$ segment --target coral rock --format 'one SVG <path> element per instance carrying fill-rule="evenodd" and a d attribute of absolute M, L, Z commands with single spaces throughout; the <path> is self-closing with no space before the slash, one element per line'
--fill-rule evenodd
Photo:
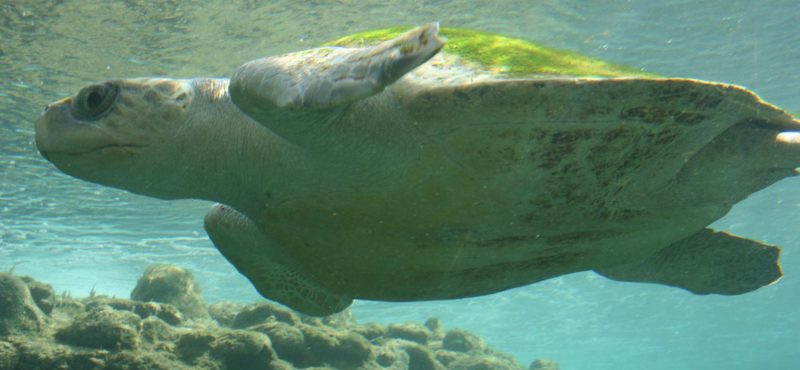
<path fill-rule="evenodd" d="M 248 305 L 237 314 L 234 319 L 231 327 L 237 329 L 242 329 L 257 325 L 264 323 L 278 321 L 293 325 L 299 324 L 300 320 L 297 314 L 286 308 L 280 307 L 274 304 L 266 302 L 261 302 Z"/>
<path fill-rule="evenodd" d="M 304 368 L 317 364 L 311 351 L 306 343 L 304 334 L 298 328 L 282 322 L 271 322 L 251 327 L 248 329 L 266 334 L 270 338 L 273 348 L 281 359 L 288 361 L 298 367 Z"/>
<path fill-rule="evenodd" d="M 153 302 L 139 302 L 126 299 L 118 299 L 99 299 L 86 304 L 86 310 L 90 310 L 96 307 L 104 305 L 108 306 L 116 310 L 133 312 L 143 319 L 153 316 L 157 317 L 167 323 L 174 326 L 181 326 L 183 319 L 182 314 L 174 307 L 168 304 Z"/>
<path fill-rule="evenodd" d="M 141 336 L 142 340 L 152 343 L 160 343 L 164 342 L 169 343 L 173 342 L 178 336 L 178 331 L 160 319 L 151 316 L 142 321 L 142 327 Z"/>
<path fill-rule="evenodd" d="M 200 295 L 200 288 L 194 281 L 194 275 L 187 270 L 173 265 L 161 264 L 148 267 L 143 276 L 139 279 L 135 288 L 131 293 L 131 300 L 146 302 L 152 301 L 170 304 L 176 307 L 187 317 L 193 319 L 210 319 L 206 305 Z"/>
<path fill-rule="evenodd" d="M 424 345 L 432 338 L 432 334 L 430 330 L 421 324 L 412 322 L 406 322 L 408 323 L 396 324 L 390 324 L 387 331 L 384 336 L 386 338 L 393 338 L 404 339 Z"/>
<path fill-rule="evenodd" d="M 339 349 L 340 363 L 358 365 L 368 360 L 372 355 L 372 349 L 370 343 L 361 336 L 355 333 L 349 332 L 340 333 L 339 342 Z"/>
<path fill-rule="evenodd" d="M 78 346 L 110 350 L 129 349 L 136 349 L 139 344 L 139 334 L 142 329 L 142 319 L 137 315 L 127 311 L 118 311 L 106 305 L 102 305 L 93 308 L 87 313 L 78 318 L 67 327 L 60 330 L 56 333 L 56 339 L 63 343 Z"/>
<path fill-rule="evenodd" d="M 19 355 L 17 350 L 11 343 L 4 341 L 0 341 L 0 369 L 15 369 L 19 361 Z"/>
<path fill-rule="evenodd" d="M 98 367 L 95 369 L 112 370 L 137 370 L 141 369 L 154 370 L 194 370 L 194 368 L 190 367 L 161 354 L 147 351 L 123 351 L 110 354 L 104 359 L 105 367 Z M 71 367 L 75 369 L 93 369 L 89 367 Z"/>
<path fill-rule="evenodd" d="M 445 350 L 437 350 L 434 355 L 437 361 L 438 361 L 444 365 L 449 367 L 451 363 L 468 357 L 468 355 L 462 353 Z"/>
<path fill-rule="evenodd" d="M 398 351 L 397 348 L 386 346 L 378 346 L 375 351 L 375 362 L 383 368 L 400 369 L 408 369 L 409 357 L 405 351 Z"/>
<path fill-rule="evenodd" d="M 212 305 L 206 312 L 209 320 L 199 319 L 196 314 L 187 321 L 182 310 L 205 307 L 197 295 L 196 304 L 186 306 L 187 299 L 165 299 L 153 293 L 167 291 L 197 293 L 197 289 L 188 273 L 173 266 L 150 267 L 132 296 L 143 301 L 93 296 L 76 299 L 67 295 L 53 296 L 48 285 L 29 280 L 23 281 L 8 274 L 0 274 L 0 327 L 11 334 L 0 336 L 0 369 L 171 370 L 338 370 L 523 370 L 513 357 L 491 350 L 478 336 L 462 330 L 451 330 L 445 335 L 439 320 L 431 317 L 424 325 L 416 323 L 392 324 L 388 326 L 372 323 L 359 325 L 349 311 L 323 318 L 313 318 L 267 302 L 244 306 L 240 304 L 223 302 Z M 57 302 L 49 317 L 41 311 L 28 288 L 35 286 L 39 300 Z M 537 360 L 540 367 L 533 370 L 554 370 L 542 360 Z"/>
<path fill-rule="evenodd" d="M 529 368 L 531 370 L 560 370 L 560 366 L 555 362 L 542 359 L 535 359 L 531 364 Z"/>
<path fill-rule="evenodd" d="M 51 285 L 34 280 L 31 276 L 21 276 L 20 278 L 28 287 L 33 300 L 36 304 L 45 314 L 49 315 L 52 311 L 56 303 L 56 297 L 55 292 Z"/>
<path fill-rule="evenodd" d="M 474 334 L 464 330 L 458 329 L 452 329 L 447 332 L 442 342 L 442 348 L 448 350 L 456 352 L 468 353 L 476 351 L 480 352 L 484 352 L 487 347 L 481 338 Z"/>
<path fill-rule="evenodd" d="M 382 337 L 386 334 L 387 330 L 386 327 L 376 323 L 368 323 L 363 325 L 358 325 L 349 327 L 348 329 L 363 336 L 368 340 L 373 340 L 377 338 Z"/>
<path fill-rule="evenodd" d="M 424 322 L 424 326 L 430 330 L 432 334 L 432 339 L 434 340 L 441 341 L 444 336 L 444 331 L 441 323 L 441 319 L 437 317 L 431 317 Z"/>
<path fill-rule="evenodd" d="M 26 341 L 28 342 L 14 343 L 19 353 L 19 363 L 16 368 L 25 369 L 68 369 L 72 368 L 70 365 L 71 359 L 69 346 L 60 345 L 54 345 L 40 341 Z"/>
<path fill-rule="evenodd" d="M 175 351 L 181 359 L 183 361 L 189 364 L 193 364 L 197 363 L 199 358 L 207 354 L 211 349 L 211 344 L 216 338 L 214 334 L 210 331 L 200 330 L 194 330 L 180 335 L 175 347 Z"/>
<path fill-rule="evenodd" d="M 240 330 L 232 330 L 226 332 L 214 340 L 211 344 L 211 355 L 220 360 L 229 369 L 267 369 L 271 367 L 271 363 L 279 358 L 272 348 L 271 343 L 268 337 L 261 333 L 251 332 Z"/>
<path fill-rule="evenodd" d="M 401 339 L 391 339 L 384 342 L 384 346 L 394 349 L 397 352 L 404 352 L 406 356 L 397 356 L 400 358 L 407 357 L 408 364 L 407 369 L 424 370 L 445 370 L 444 366 L 436 360 L 434 354 L 427 348 L 417 343 Z"/>
<path fill-rule="evenodd" d="M 226 302 L 216 302 L 208 307 L 208 312 L 212 319 L 214 319 L 220 325 L 230 328 L 232 328 L 234 320 L 239 311 L 243 309 L 244 305 L 239 303 L 231 302 Z"/>
<path fill-rule="evenodd" d="M 348 309 L 345 309 L 344 311 L 324 317 L 316 317 L 299 314 L 304 323 L 320 326 L 326 326 L 338 329 L 344 329 L 358 324 L 356 319 Z"/>
<path fill-rule="evenodd" d="M 369 359 L 371 355 L 371 349 L 370 345 L 363 336 L 350 332 L 342 332 L 326 327 L 317 327 L 301 324 L 298 327 L 305 337 L 306 344 L 311 352 L 319 362 L 336 366 L 349 367 L 360 365 Z"/>
<path fill-rule="evenodd" d="M 460 359 L 453 362 L 448 365 L 448 370 L 521 370 L 521 366 L 515 361 L 506 359 L 501 357 L 497 357 L 481 355 L 482 356 L 478 356 Z"/>
<path fill-rule="evenodd" d="M 40 332 L 47 324 L 46 316 L 35 303 L 27 286 L 21 279 L 8 273 L 0 273 L 0 336 L 5 336 L 15 334 L 21 334 L 29 331 Z"/>

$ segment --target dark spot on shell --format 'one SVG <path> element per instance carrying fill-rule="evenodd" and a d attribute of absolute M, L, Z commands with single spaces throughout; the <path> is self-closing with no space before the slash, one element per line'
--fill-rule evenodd
<path fill-rule="evenodd" d="M 634 134 L 633 130 L 627 129 L 615 129 L 613 130 L 609 130 L 604 133 L 603 141 L 610 142 L 619 139 L 624 139 L 623 146 L 629 143 L 631 138 Z"/>
<path fill-rule="evenodd" d="M 551 142 L 553 144 L 559 145 L 568 144 L 591 137 L 593 131 L 589 130 L 569 130 L 567 131 L 563 131 L 557 132 L 552 135 Z"/>
<path fill-rule="evenodd" d="M 693 92 L 689 94 L 688 100 L 692 102 L 699 107 L 707 109 L 715 109 L 724 101 L 724 97 L 720 94 L 701 94 L 697 92 Z"/>
<path fill-rule="evenodd" d="M 482 97 L 486 95 L 493 95 L 495 92 L 495 88 L 491 86 L 487 85 L 481 85 L 477 90 L 477 94 Z"/>
<path fill-rule="evenodd" d="M 562 166 L 563 167 L 559 170 L 560 174 L 564 175 L 572 173 L 576 173 L 578 170 L 578 166 L 573 163 L 567 163 Z"/>
<path fill-rule="evenodd" d="M 455 89 L 453 92 L 454 97 L 460 101 L 462 102 L 466 102 L 470 100 L 470 98 L 469 94 L 465 92 L 461 89 Z"/>
<path fill-rule="evenodd" d="M 673 141 L 677 138 L 681 136 L 681 134 L 679 133 L 666 131 L 659 134 L 655 144 L 660 145 L 666 144 Z"/>
<path fill-rule="evenodd" d="M 565 244 L 582 243 L 605 239 L 616 235 L 618 231 L 612 230 L 594 230 L 590 231 L 584 231 L 564 234 L 548 237 L 547 240 L 548 244 Z"/>
<path fill-rule="evenodd" d="M 501 130 L 493 136 L 500 141 L 508 142 L 514 145 L 518 144 L 521 140 L 521 135 L 519 130 L 511 129 L 513 130 Z"/>
<path fill-rule="evenodd" d="M 420 243 L 415 241 L 414 246 L 417 250 L 422 250 L 429 249 L 431 245 L 427 244 Z"/>
<path fill-rule="evenodd" d="M 490 239 L 491 242 L 505 243 L 516 242 L 530 239 L 530 236 L 511 235 L 513 236 L 510 236 L 501 237 Z"/>
<path fill-rule="evenodd" d="M 511 147 L 508 147 L 501 150 L 500 150 L 498 154 L 501 154 L 508 158 L 505 159 L 511 160 L 515 159 L 516 153 L 515 149 Z"/>
<path fill-rule="evenodd" d="M 581 111 L 580 116 L 581 120 L 587 120 L 591 116 L 599 115 L 604 116 L 608 115 L 614 111 L 614 107 L 590 105 Z"/>
<path fill-rule="evenodd" d="M 663 109 L 653 107 L 641 106 L 643 107 L 627 108 L 622 110 L 620 117 L 628 121 L 639 121 L 648 124 L 661 124 L 668 115 Z"/>
<path fill-rule="evenodd" d="M 144 100 L 152 104 L 161 104 L 162 100 L 161 101 L 161 96 L 157 92 L 150 90 L 151 91 L 147 91 L 144 95 Z"/>
<path fill-rule="evenodd" d="M 557 147 L 547 151 L 541 154 L 542 163 L 537 167 L 548 170 L 552 169 L 558 165 L 562 160 L 566 156 L 572 153 L 573 147 Z"/>
<path fill-rule="evenodd" d="M 752 125 L 763 128 L 771 130 L 790 130 L 790 128 L 781 125 L 777 125 L 768 120 L 760 118 L 747 118 L 749 119 L 744 119 L 736 123 L 737 125 L 741 124 Z"/>
<path fill-rule="evenodd" d="M 709 118 L 709 116 L 705 114 L 696 113 L 688 112 L 681 112 L 674 116 L 675 120 L 680 124 L 688 125 L 689 126 L 693 126 L 701 123 Z"/>
<path fill-rule="evenodd" d="M 550 209 L 554 206 L 548 197 L 547 199 L 532 199 L 528 200 L 528 204 L 530 205 L 532 209 L 529 213 L 519 216 L 518 219 L 521 223 L 527 224 L 531 224 L 536 222 L 540 220 L 540 214 L 545 213 L 541 211 Z"/>

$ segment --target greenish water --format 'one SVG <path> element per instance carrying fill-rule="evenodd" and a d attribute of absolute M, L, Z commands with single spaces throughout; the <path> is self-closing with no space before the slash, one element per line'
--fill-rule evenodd
<path fill-rule="evenodd" d="M 214 249 L 202 229 L 202 217 L 209 204 L 197 201 L 162 202 L 90 184 L 62 175 L 38 155 L 33 142 L 33 122 L 45 105 L 72 93 L 89 82 L 116 77 L 155 76 L 229 76 L 239 64 L 254 58 L 309 48 L 354 32 L 394 25 L 431 23 L 504 33 L 664 75 L 705 79 L 745 85 L 768 101 L 790 111 L 800 112 L 800 28 L 797 1 L 591 1 L 344 1 L 66 1 L 7 1 L 0 4 L 0 270 L 17 262 L 17 271 L 83 296 L 94 286 L 98 292 L 127 296 L 144 267 L 156 261 L 175 263 L 193 270 L 208 301 L 226 300 L 253 301 L 259 296 Z M 492 346 L 513 354 L 525 365 L 537 356 L 559 361 L 564 369 L 788 369 L 800 367 L 800 292 L 800 180 L 789 178 L 745 201 L 714 227 L 782 246 L 785 277 L 777 284 L 746 295 L 734 297 L 702 297 L 662 286 L 615 283 L 590 273 L 577 274 L 490 296 L 459 301 L 404 304 L 357 302 L 353 309 L 360 321 L 394 322 L 440 315 L 446 325 L 470 329 L 482 335 Z"/>

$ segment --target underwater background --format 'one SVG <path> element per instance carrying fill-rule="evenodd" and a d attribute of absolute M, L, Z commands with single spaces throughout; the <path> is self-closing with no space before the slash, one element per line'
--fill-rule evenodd
<path fill-rule="evenodd" d="M 252 287 L 213 247 L 202 228 L 203 215 L 211 203 L 198 201 L 161 201 L 95 185 L 65 176 L 37 154 L 32 123 L 47 104 L 71 94 L 87 83 L 117 77 L 156 76 L 182 77 L 229 76 L 242 63 L 255 58 L 309 48 L 351 33 L 393 25 L 420 25 L 439 20 L 443 26 L 479 29 L 519 37 L 663 75 L 732 83 L 748 87 L 767 101 L 791 112 L 800 112 L 800 4 L 795 0 L 730 1 L 726 0 L 687 1 L 471 0 L 364 0 L 266 1 L 4 0 L 0 4 L 0 271 L 15 266 L 15 274 L 28 275 L 78 296 L 95 292 L 126 298 L 146 266 L 156 262 L 172 263 L 192 270 L 207 302 L 229 300 L 247 303 L 261 299 Z M 742 203 L 712 227 L 782 247 L 783 280 L 742 297 L 698 296 L 682 290 L 658 285 L 613 282 L 591 272 L 575 274 L 489 296 L 445 302 L 391 303 L 358 301 L 351 308 L 359 321 L 384 323 L 440 317 L 445 326 L 457 326 L 477 333 L 493 347 L 516 356 L 524 366 L 538 356 L 556 361 L 566 370 L 579 369 L 792 369 L 800 367 L 800 177 L 779 182 Z"/>

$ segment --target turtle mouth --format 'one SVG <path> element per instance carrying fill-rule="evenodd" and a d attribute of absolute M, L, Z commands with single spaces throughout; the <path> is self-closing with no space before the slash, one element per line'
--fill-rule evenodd
<path fill-rule="evenodd" d="M 148 146 L 133 142 L 127 143 L 111 133 L 101 125 L 90 121 L 76 120 L 69 108 L 71 98 L 67 98 L 48 107 L 35 123 L 36 133 L 35 145 L 44 158 L 52 162 L 53 156 L 70 156 L 101 155 L 111 152 L 126 152 L 131 154 Z"/>
<path fill-rule="evenodd" d="M 42 156 L 49 161 L 52 161 L 50 157 L 53 154 L 57 155 L 78 157 L 88 155 L 103 155 L 112 151 L 119 151 L 133 155 L 138 151 L 149 147 L 145 145 L 129 144 L 119 145 L 121 144 L 110 144 L 108 145 L 104 145 L 93 149 L 77 151 L 68 151 L 46 150 L 40 148 L 39 151 Z"/>

